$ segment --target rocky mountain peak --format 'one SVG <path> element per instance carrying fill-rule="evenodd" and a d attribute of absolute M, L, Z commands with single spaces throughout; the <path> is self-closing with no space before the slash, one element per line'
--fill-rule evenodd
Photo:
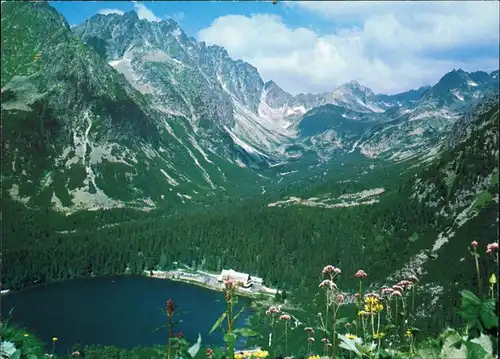
<path fill-rule="evenodd" d="M 343 92 L 347 91 L 351 92 L 356 95 L 361 95 L 369 97 L 374 95 L 373 91 L 367 87 L 366 87 L 362 85 L 357 81 L 356 80 L 352 80 L 338 87 L 336 91 Z"/>

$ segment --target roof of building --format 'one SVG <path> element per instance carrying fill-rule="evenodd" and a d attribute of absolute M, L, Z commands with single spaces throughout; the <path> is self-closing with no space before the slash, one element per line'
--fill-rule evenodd
<path fill-rule="evenodd" d="M 223 269 L 221 272 L 220 276 L 229 275 L 229 276 L 240 277 L 246 277 L 250 276 L 252 280 L 261 281 L 262 281 L 262 278 L 261 278 L 244 273 L 235 271 L 232 269 L 227 270 Z"/>

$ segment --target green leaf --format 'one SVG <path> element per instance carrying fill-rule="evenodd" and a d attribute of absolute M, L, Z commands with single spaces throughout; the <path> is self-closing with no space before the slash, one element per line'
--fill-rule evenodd
<path fill-rule="evenodd" d="M 227 314 L 225 311 L 218 319 L 214 324 L 209 332 L 209 335 L 213 333 L 220 325 L 221 327 L 221 325 Z"/>
<path fill-rule="evenodd" d="M 339 347 L 355 353 L 357 354 L 355 355 L 362 356 L 361 352 L 356 344 L 362 344 L 362 340 L 361 338 L 351 339 L 347 338 L 345 335 L 339 334 L 338 336 L 341 341 L 339 345 Z"/>
<path fill-rule="evenodd" d="M 452 330 L 446 330 L 442 335 L 444 341 L 442 349 L 440 354 L 440 358 L 445 359 L 467 359 L 467 346 L 463 345 L 464 341 L 456 331 Z"/>
<path fill-rule="evenodd" d="M 392 329 L 396 328 L 397 327 L 393 324 L 389 324 L 385 326 L 385 330 L 386 332 Z"/>
<path fill-rule="evenodd" d="M 462 297 L 462 305 L 465 303 L 478 305 L 482 302 L 481 301 L 476 295 L 471 292 L 467 290 L 462 290 L 460 293 Z"/>
<path fill-rule="evenodd" d="M 465 344 L 467 348 L 467 359 L 484 359 L 489 358 L 491 357 L 487 351 L 479 344 L 470 341 L 466 341 Z"/>
<path fill-rule="evenodd" d="M 343 317 L 338 319 L 337 319 L 335 323 L 335 325 L 336 327 L 347 322 L 348 322 L 348 318 L 347 317 Z"/>
<path fill-rule="evenodd" d="M 378 351 L 379 359 L 394 359 L 394 358 L 393 354 L 389 352 L 385 349 L 381 349 Z"/>
<path fill-rule="evenodd" d="M 245 337 L 250 337 L 259 335 L 259 333 L 248 328 L 241 328 L 233 331 L 234 333 L 238 333 Z"/>
<path fill-rule="evenodd" d="M 225 333 L 223 339 L 224 337 L 224 341 L 230 346 L 232 345 L 234 348 L 234 343 L 235 343 L 237 338 L 235 334 L 233 333 Z"/>
<path fill-rule="evenodd" d="M 494 312 L 495 308 L 495 303 L 492 299 L 484 301 L 483 302 L 481 306 L 479 316 L 481 321 L 483 325 L 486 329 L 490 329 L 496 327 L 498 323 L 498 318 Z"/>
<path fill-rule="evenodd" d="M 423 358 L 430 359 L 440 359 L 440 352 L 437 348 L 433 348 L 427 347 L 429 348 L 421 348 L 418 350 L 418 354 Z"/>
<path fill-rule="evenodd" d="M 481 304 L 481 300 L 474 295 L 474 294 L 466 290 L 461 291 L 462 296 L 462 300 L 460 309 L 458 313 L 466 322 L 468 327 L 472 329 L 481 323 L 478 323 L 480 314 Z"/>
<path fill-rule="evenodd" d="M 10 357 L 10 359 L 20 359 L 21 357 L 21 349 L 19 349 L 15 351 Z"/>
<path fill-rule="evenodd" d="M 481 333 L 481 334 L 479 337 L 469 341 L 480 345 L 481 345 L 482 348 L 486 350 L 486 352 L 492 355 L 493 351 L 493 345 L 491 340 L 489 336 L 486 335 Z"/>
<path fill-rule="evenodd" d="M 235 321 L 239 316 L 239 315 L 247 309 L 247 306 L 243 306 L 245 307 L 241 308 L 239 312 L 234 316 L 233 321 Z"/>

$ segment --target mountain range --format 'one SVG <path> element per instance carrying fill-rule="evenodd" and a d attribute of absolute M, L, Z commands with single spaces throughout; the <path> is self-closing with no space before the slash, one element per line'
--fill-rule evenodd
<path fill-rule="evenodd" d="M 278 178 L 290 168 L 317 167 L 347 155 L 359 155 L 373 159 L 399 161 L 438 154 L 445 138 L 462 112 L 485 95 L 498 89 L 498 70 L 492 73 L 455 70 L 445 75 L 436 85 L 393 95 L 380 95 L 353 80 L 326 93 L 290 95 L 272 81 L 264 82 L 255 67 L 243 61 L 232 59 L 224 48 L 205 44 L 187 36 L 173 20 L 154 22 L 139 19 L 134 11 L 123 14 L 95 15 L 71 30 L 64 18 L 46 3 L 22 4 L 2 3 L 3 16 L 2 59 L 2 112 L 13 121 L 4 124 L 4 178 L 12 198 L 34 207 L 49 205 L 60 211 L 129 206 L 146 210 L 230 190 L 248 179 L 256 189 L 269 182 L 265 178 Z M 23 31 L 16 27 L 20 20 L 28 25 Z M 42 55 L 38 62 L 30 60 L 38 51 Z"/>

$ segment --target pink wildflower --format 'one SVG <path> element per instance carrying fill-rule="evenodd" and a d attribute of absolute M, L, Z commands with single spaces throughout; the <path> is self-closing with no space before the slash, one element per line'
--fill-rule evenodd
<path fill-rule="evenodd" d="M 418 277 L 414 275 L 410 275 L 408 278 L 409 281 L 414 282 L 419 282 L 418 278 L 416 278 Z"/>
<path fill-rule="evenodd" d="M 477 248 L 478 244 L 478 242 L 474 240 L 474 241 L 471 242 L 471 244 L 474 249 Z"/>
<path fill-rule="evenodd" d="M 313 337 L 308 337 L 307 339 L 309 343 L 313 343 L 315 340 L 315 338 Z"/>
<path fill-rule="evenodd" d="M 399 285 L 393 285 L 392 289 L 393 288 L 396 291 L 398 291 L 402 293 L 404 290 L 405 289 L 401 286 Z"/>
<path fill-rule="evenodd" d="M 286 314 L 284 314 L 280 316 L 279 319 L 282 320 L 286 321 L 291 319 L 290 315 Z"/>
<path fill-rule="evenodd" d="M 362 279 L 367 277 L 367 275 L 363 270 L 359 270 L 355 273 L 355 277 L 358 278 Z"/>
<path fill-rule="evenodd" d="M 327 338 L 323 338 L 320 340 L 324 343 L 329 343 L 329 340 Z"/>
<path fill-rule="evenodd" d="M 412 283 L 410 281 L 406 280 L 403 280 L 398 283 L 397 282 L 397 286 L 399 286 L 405 288 L 410 287 Z"/>
<path fill-rule="evenodd" d="M 266 315 L 270 316 L 275 313 L 279 313 L 280 311 L 280 309 L 274 306 L 270 306 L 268 310 L 266 311 Z"/>
<path fill-rule="evenodd" d="M 341 269 L 336 267 L 335 266 L 334 271 L 336 274 L 340 274 L 341 273 Z"/>
<path fill-rule="evenodd" d="M 344 295 L 340 294 L 339 293 L 336 297 L 338 303 L 339 301 L 339 303 L 343 302 L 344 298 Z"/>
<path fill-rule="evenodd" d="M 487 248 L 486 253 L 488 254 L 492 254 L 494 250 L 498 250 L 498 242 L 493 242 L 495 243 L 491 243 L 487 245 Z"/>
<path fill-rule="evenodd" d="M 323 268 L 322 273 L 324 275 L 329 274 L 334 272 L 335 268 L 333 265 L 328 265 Z"/>
<path fill-rule="evenodd" d="M 355 293 L 355 298 L 358 299 L 360 298 L 360 294 L 359 293 Z"/>
<path fill-rule="evenodd" d="M 310 334 L 314 334 L 315 332 L 313 328 L 311 327 L 305 327 L 304 330 Z"/>
<path fill-rule="evenodd" d="M 385 295 L 389 294 L 390 295 L 394 290 L 391 288 L 382 288 L 381 291 L 382 294 Z"/>
<path fill-rule="evenodd" d="M 365 298 L 372 297 L 378 299 L 380 299 L 380 296 L 378 294 L 374 293 L 369 293 L 365 295 Z"/>
<path fill-rule="evenodd" d="M 325 344 L 329 347 L 330 347 L 334 346 L 330 343 Z"/>
<path fill-rule="evenodd" d="M 325 288 L 325 287 L 329 289 L 337 288 L 337 286 L 333 281 L 329 280 L 323 280 L 319 285 L 320 288 Z"/>
<path fill-rule="evenodd" d="M 402 297 L 402 293 L 401 292 L 397 290 L 393 290 L 392 294 L 390 295 L 393 296 Z"/>

